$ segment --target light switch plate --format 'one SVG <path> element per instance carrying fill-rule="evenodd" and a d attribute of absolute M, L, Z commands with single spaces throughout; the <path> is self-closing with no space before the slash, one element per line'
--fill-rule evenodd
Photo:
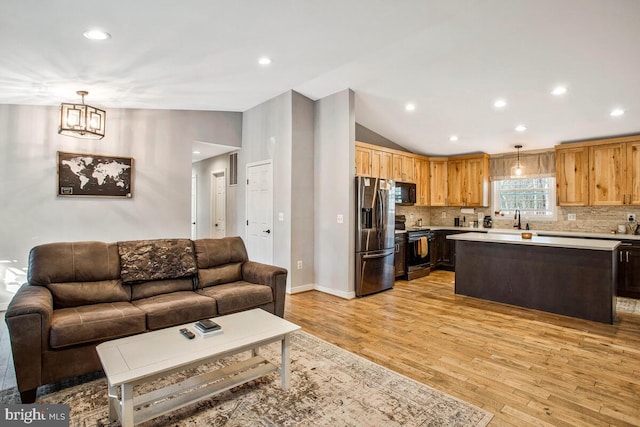
<path fill-rule="evenodd" d="M 283 212 L 279 212 L 278 215 L 278 220 L 282 222 L 284 221 L 284 214 Z"/>
<path fill-rule="evenodd" d="M 337 217 L 337 223 L 342 224 L 344 222 L 344 218 L 342 214 L 338 214 Z"/>
<path fill-rule="evenodd" d="M 576 214 L 568 214 L 568 221 L 575 221 L 576 219 Z"/>

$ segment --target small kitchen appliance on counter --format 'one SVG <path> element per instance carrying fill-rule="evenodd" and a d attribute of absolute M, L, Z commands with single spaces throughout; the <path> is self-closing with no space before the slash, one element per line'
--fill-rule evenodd
<path fill-rule="evenodd" d="M 492 228 L 492 217 L 489 215 L 485 215 L 483 221 L 483 227 L 486 228 Z"/>

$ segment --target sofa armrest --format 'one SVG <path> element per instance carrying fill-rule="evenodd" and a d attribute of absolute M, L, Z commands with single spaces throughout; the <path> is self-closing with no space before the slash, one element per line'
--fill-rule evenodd
<path fill-rule="evenodd" d="M 253 283 L 267 285 L 272 288 L 274 303 L 274 314 L 280 317 L 284 317 L 284 305 L 286 289 L 287 270 L 283 268 L 251 261 L 245 261 L 242 266 L 242 272 L 243 280 Z"/>
<path fill-rule="evenodd" d="M 42 354 L 48 347 L 48 339 L 53 311 L 53 299 L 51 293 L 46 287 L 29 285 L 25 284 L 18 291 L 10 303 L 6 312 L 5 317 L 9 332 L 18 388 L 21 392 L 37 388 L 41 383 Z"/>

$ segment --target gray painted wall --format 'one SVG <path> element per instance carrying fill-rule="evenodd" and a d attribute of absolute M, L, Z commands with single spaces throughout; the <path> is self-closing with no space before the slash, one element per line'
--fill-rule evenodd
<path fill-rule="evenodd" d="M 291 197 L 291 267 L 291 292 L 296 292 L 313 289 L 315 284 L 314 233 L 314 170 L 314 102 L 298 93 L 292 91 L 292 115 L 293 119 L 292 146 L 292 167 L 291 174 L 292 178 Z M 302 261 L 302 269 L 297 268 L 298 261 Z"/>
<path fill-rule="evenodd" d="M 358 123 L 355 123 L 355 139 L 358 141 L 364 142 L 388 148 L 410 152 L 407 149 L 390 140 L 379 134 L 365 127 Z"/>
<path fill-rule="evenodd" d="M 354 93 L 350 90 L 345 90 L 316 101 L 315 118 L 315 223 L 315 255 L 316 289 L 350 299 L 355 296 L 354 287 L 354 185 L 355 171 L 353 167 L 355 163 L 354 155 L 355 138 Z M 343 215 L 344 220 L 342 224 L 337 223 L 337 215 Z"/>
<path fill-rule="evenodd" d="M 239 145 L 241 113 L 162 110 L 107 109 L 106 137 L 101 140 L 82 140 L 57 134 L 59 107 L 0 105 L 0 198 L 2 205 L 0 212 L 0 260 L 11 260 L 11 263 L 1 263 L 0 279 L 6 276 L 6 269 L 19 270 L 26 267 L 29 249 L 37 244 L 59 241 L 93 240 L 110 241 L 170 237 L 190 237 L 191 142 L 195 140 L 216 142 L 223 141 Z M 61 151 L 134 157 L 133 198 L 124 200 L 108 198 L 65 198 L 56 196 L 56 153 Z"/>
<path fill-rule="evenodd" d="M 236 200 L 229 202 L 234 204 L 238 214 L 237 219 L 239 223 L 245 223 L 246 219 L 245 205 L 246 189 L 246 168 L 248 164 L 266 160 L 272 160 L 273 170 L 273 263 L 291 271 L 290 259 L 291 247 L 291 168 L 292 156 L 291 152 L 292 140 L 292 93 L 288 91 L 243 113 L 242 148 L 239 152 L 238 163 L 239 182 Z M 278 221 L 278 215 L 281 211 L 284 215 L 284 221 Z M 245 237 L 244 226 L 241 235 Z M 248 248 L 250 258 L 252 251 Z"/>

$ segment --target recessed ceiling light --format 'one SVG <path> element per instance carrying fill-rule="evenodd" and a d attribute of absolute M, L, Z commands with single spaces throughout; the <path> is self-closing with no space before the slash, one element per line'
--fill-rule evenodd
<path fill-rule="evenodd" d="M 259 57 L 258 63 L 261 65 L 268 65 L 272 63 L 272 60 L 268 57 L 261 57 L 260 59 Z"/>
<path fill-rule="evenodd" d="M 95 29 L 91 29 L 93 30 L 88 30 L 83 33 L 84 37 L 90 40 L 105 40 L 111 38 L 110 34 L 104 31 Z"/>
<path fill-rule="evenodd" d="M 564 86 L 557 86 L 551 91 L 552 95 L 556 96 L 560 96 L 565 94 L 567 92 L 567 88 Z"/>
<path fill-rule="evenodd" d="M 406 104 L 405 109 L 407 111 L 415 111 L 416 107 L 415 104 L 411 103 L 407 103 L 409 104 Z"/>
<path fill-rule="evenodd" d="M 518 132 L 523 132 L 527 130 L 527 127 L 525 125 L 521 124 L 519 125 L 517 125 L 515 129 Z"/>
<path fill-rule="evenodd" d="M 620 108 L 616 108 L 610 112 L 610 116 L 615 117 L 622 116 L 625 112 L 624 110 Z"/>
<path fill-rule="evenodd" d="M 449 141 L 454 142 L 459 140 L 457 139 L 459 139 L 457 135 L 452 135 L 449 137 Z"/>
<path fill-rule="evenodd" d="M 507 104 L 506 100 L 502 99 L 496 99 L 494 103 L 494 107 L 499 108 L 504 108 Z"/>

